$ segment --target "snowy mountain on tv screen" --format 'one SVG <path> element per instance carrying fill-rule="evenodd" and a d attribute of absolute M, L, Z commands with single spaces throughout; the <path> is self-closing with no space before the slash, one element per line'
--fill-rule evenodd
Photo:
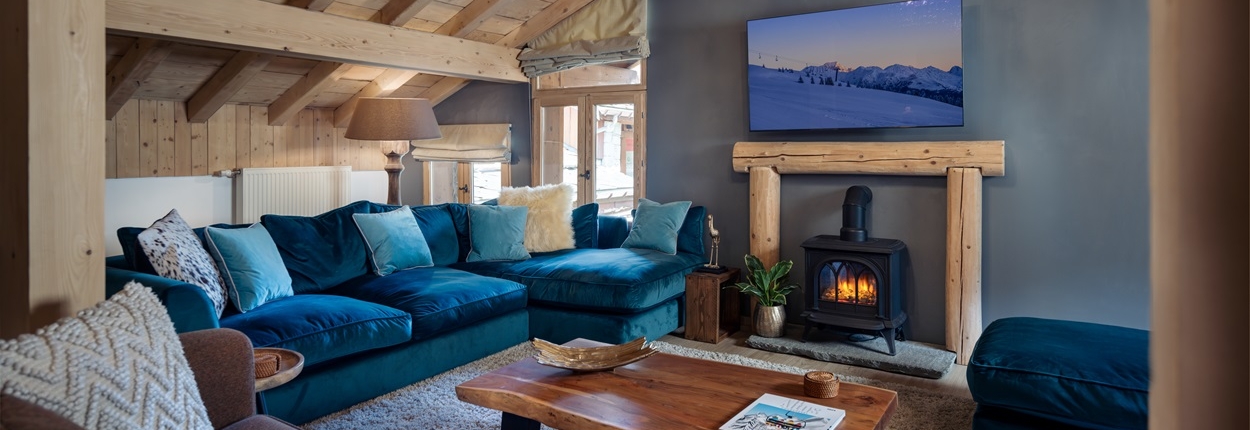
<path fill-rule="evenodd" d="M 872 66 L 843 70 L 833 62 L 796 70 L 781 68 L 774 69 L 752 64 L 748 66 L 751 131 L 809 129 L 941 126 L 963 125 L 963 79 L 961 66 L 954 66 L 949 70 L 942 70 L 931 66 L 920 68 L 896 64 L 883 68 Z"/>

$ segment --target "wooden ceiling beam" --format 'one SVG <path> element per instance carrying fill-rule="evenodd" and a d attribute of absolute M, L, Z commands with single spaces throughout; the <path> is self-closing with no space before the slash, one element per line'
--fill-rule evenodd
<path fill-rule="evenodd" d="M 375 15 L 373 21 L 394 26 L 402 26 L 412 19 L 423 9 L 432 3 L 435 0 L 391 0 L 380 9 Z"/>
<path fill-rule="evenodd" d="M 432 105 L 436 105 L 442 102 L 461 89 L 468 85 L 471 81 L 465 79 L 449 77 L 444 77 L 421 93 L 417 98 L 425 98 L 429 99 Z"/>
<path fill-rule="evenodd" d="M 336 0 L 289 0 L 286 5 L 318 12 L 322 12 L 330 6 Z"/>
<path fill-rule="evenodd" d="M 198 90 L 187 102 L 188 121 L 194 123 L 204 123 L 227 102 L 255 76 L 261 72 L 276 55 L 270 54 L 265 54 L 249 51 L 239 51 Z"/>
<path fill-rule="evenodd" d="M 390 95 L 418 74 L 417 72 L 399 69 L 388 69 L 346 101 L 335 109 L 334 122 L 334 127 L 347 127 L 354 113 L 358 102 L 361 97 L 385 97 Z"/>
<path fill-rule="evenodd" d="M 513 0 L 474 0 L 437 29 L 434 33 L 458 37 L 464 37 L 482 25 L 485 20 L 491 17 L 503 6 Z"/>
<path fill-rule="evenodd" d="M 508 34 L 502 39 L 495 43 L 499 45 L 514 48 L 519 48 L 594 1 L 595 0 L 557 0 Z"/>
<path fill-rule="evenodd" d="M 277 99 L 268 106 L 268 113 L 269 125 L 274 126 L 283 125 L 305 107 L 327 86 L 335 82 L 353 66 L 349 64 L 333 62 L 322 62 L 316 66 Z"/>
<path fill-rule="evenodd" d="M 108 72 L 106 80 L 106 120 L 111 120 L 122 107 L 137 91 L 141 85 L 167 56 L 171 50 L 171 43 L 167 41 L 145 38 L 135 40 L 119 62 Z"/>
<path fill-rule="evenodd" d="M 353 19 L 255 0 L 172 1 L 165 0 L 106 0 L 106 27 L 112 33 L 134 36 L 188 41 L 197 44 L 263 52 L 299 58 L 414 70 L 424 73 L 510 83 L 529 82 L 519 68 L 517 49 Z"/>

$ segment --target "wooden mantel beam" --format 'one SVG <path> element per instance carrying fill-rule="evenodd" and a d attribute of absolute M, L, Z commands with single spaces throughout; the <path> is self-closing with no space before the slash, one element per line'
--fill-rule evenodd
<path fill-rule="evenodd" d="M 509 83 L 529 82 L 519 68 L 517 49 L 348 18 L 255 0 L 172 1 L 164 0 L 106 0 L 106 25 L 109 32 L 133 36 L 186 41 L 197 44 L 270 53 L 299 58 L 413 70 L 424 73 Z"/>
<path fill-rule="evenodd" d="M 948 168 L 973 167 L 981 169 L 983 176 L 1004 176 L 1004 141 L 951 141 L 947 142 L 738 142 L 733 149 L 733 167 L 735 171 L 745 173 L 752 167 L 773 167 L 781 174 L 868 174 L 893 175 L 946 176 Z"/>

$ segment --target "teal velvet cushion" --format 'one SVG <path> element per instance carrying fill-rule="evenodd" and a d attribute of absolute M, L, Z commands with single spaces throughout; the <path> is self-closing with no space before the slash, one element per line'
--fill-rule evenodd
<path fill-rule="evenodd" d="M 261 222 L 272 236 L 293 281 L 293 289 L 297 294 L 321 291 L 368 272 L 367 247 L 352 218 L 353 213 L 375 213 L 384 211 L 385 207 L 365 201 L 358 201 L 313 217 L 274 215 L 262 215 Z"/>
<path fill-rule="evenodd" d="M 433 262 L 430 251 L 421 229 L 410 207 L 403 206 L 395 210 L 376 214 L 359 213 L 351 215 L 370 251 L 370 259 L 375 275 L 384 276 L 399 270 L 432 266 Z"/>
<path fill-rule="evenodd" d="M 403 271 L 382 277 L 366 276 L 352 280 L 325 292 L 383 305 L 409 313 L 412 318 L 412 339 L 417 340 L 431 337 L 467 326 L 475 322 L 499 316 L 525 307 L 527 297 L 524 285 L 502 279 L 485 277 L 459 270 L 443 267 L 430 267 Z"/>
<path fill-rule="evenodd" d="M 282 259 L 272 238 L 260 223 L 244 229 L 225 229 L 210 227 L 206 229 L 205 239 L 210 254 L 216 262 L 226 285 L 229 299 L 240 312 L 247 312 L 267 302 L 293 295 L 292 280 L 283 264 Z"/>
<path fill-rule="evenodd" d="M 691 205 L 690 201 L 681 201 L 662 204 L 645 199 L 641 199 L 635 215 L 635 220 L 628 236 L 620 247 L 625 248 L 651 249 L 670 254 L 677 254 L 678 233 L 685 219 Z"/>
<path fill-rule="evenodd" d="M 968 366 L 967 379 L 974 400 L 982 406 L 1003 408 L 1085 428 L 1146 428 L 1149 384 L 1148 331 L 1107 325 L 1036 318 L 1014 317 L 996 320 L 988 326 L 976 344 Z"/>
<path fill-rule="evenodd" d="M 580 249 L 592 249 L 598 247 L 598 221 L 599 203 L 592 202 L 573 209 L 572 214 L 572 222 L 575 238 L 575 248 Z"/>
<path fill-rule="evenodd" d="M 528 286 L 529 301 L 534 303 L 588 310 L 628 313 L 648 309 L 685 293 L 685 275 L 705 261 L 702 256 L 685 253 L 672 255 L 653 250 L 616 248 L 609 249 L 582 250 L 578 249 L 539 254 L 526 261 L 504 261 L 456 264 L 452 267 L 488 276 L 511 280 Z"/>
<path fill-rule="evenodd" d="M 221 318 L 220 326 L 239 330 L 248 336 L 255 347 L 277 347 L 295 350 L 305 356 L 305 367 L 354 353 L 403 343 L 411 338 L 411 317 L 408 313 L 382 305 L 336 295 L 316 294 L 299 294 L 273 302 L 249 312 Z"/>
<path fill-rule="evenodd" d="M 679 231 L 677 250 L 680 253 L 690 253 L 702 255 L 706 255 L 704 243 L 704 227 L 706 223 L 705 219 L 707 214 L 706 208 L 702 206 L 694 206 L 688 210 L 682 225 Z"/>
<path fill-rule="evenodd" d="M 527 208 L 523 206 L 495 206 L 473 205 L 468 207 L 471 249 L 465 261 L 523 260 L 531 257 L 524 247 L 524 238 Z"/>

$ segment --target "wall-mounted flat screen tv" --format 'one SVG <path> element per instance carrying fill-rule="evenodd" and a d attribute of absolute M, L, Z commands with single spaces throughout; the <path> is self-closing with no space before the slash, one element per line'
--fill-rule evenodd
<path fill-rule="evenodd" d="M 753 20 L 747 22 L 747 69 L 750 131 L 764 131 L 907 127 L 962 126 L 964 121 L 963 93 L 961 0 L 915 0 L 805 14 Z"/>

